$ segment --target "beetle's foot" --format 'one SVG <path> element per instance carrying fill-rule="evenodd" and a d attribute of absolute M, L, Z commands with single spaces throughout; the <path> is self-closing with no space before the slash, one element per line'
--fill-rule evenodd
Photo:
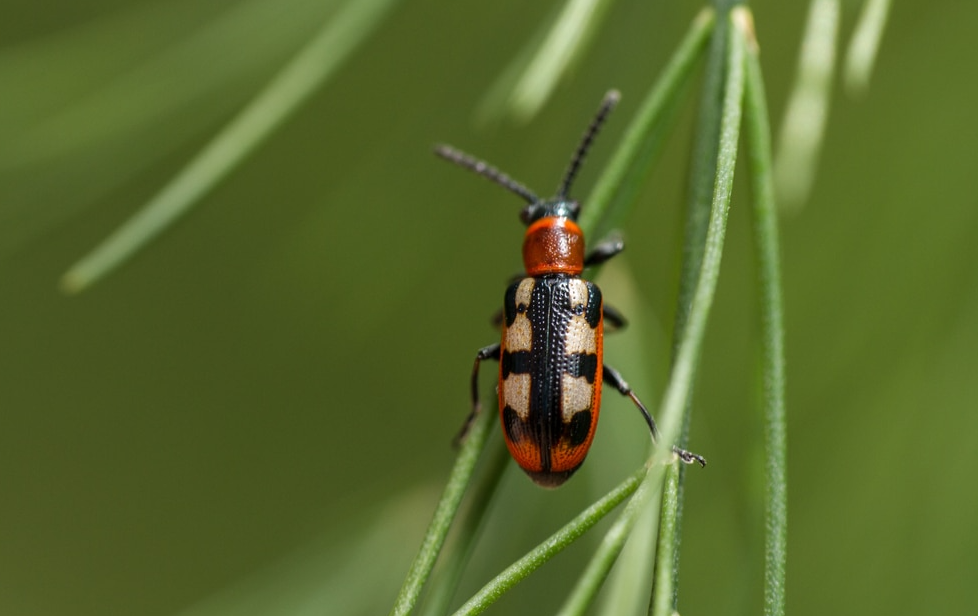
<path fill-rule="evenodd" d="M 686 464 L 699 463 L 701 467 L 706 467 L 706 461 L 704 457 L 677 447 L 673 447 L 673 453 Z"/>

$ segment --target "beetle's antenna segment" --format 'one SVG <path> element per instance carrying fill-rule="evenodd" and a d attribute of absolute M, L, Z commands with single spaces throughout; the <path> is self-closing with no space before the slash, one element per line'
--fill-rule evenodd
<path fill-rule="evenodd" d="M 558 190 L 557 198 L 565 199 L 570 187 L 578 172 L 593 141 L 607 117 L 620 100 L 620 93 L 616 90 L 611 90 L 605 96 L 594 119 L 585 132 L 581 142 L 572 159 Z"/>
<path fill-rule="evenodd" d="M 541 200 L 530 190 L 504 173 L 486 163 L 448 145 L 440 145 L 435 148 L 435 154 L 442 158 L 476 173 L 518 195 L 531 204 Z"/>

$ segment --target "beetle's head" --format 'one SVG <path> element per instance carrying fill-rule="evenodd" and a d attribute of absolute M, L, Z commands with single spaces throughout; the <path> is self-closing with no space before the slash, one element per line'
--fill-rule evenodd
<path fill-rule="evenodd" d="M 529 204 L 521 210 L 520 217 L 521 221 L 527 226 L 543 218 L 552 217 L 563 217 L 576 221 L 580 211 L 580 202 L 566 198 L 556 197 L 551 199 L 538 201 Z"/>

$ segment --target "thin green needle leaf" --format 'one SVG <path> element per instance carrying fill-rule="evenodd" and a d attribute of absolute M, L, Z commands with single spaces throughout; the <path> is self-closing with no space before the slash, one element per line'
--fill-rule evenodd
<path fill-rule="evenodd" d="M 593 504 L 546 540 L 510 566 L 488 583 L 456 612 L 454 616 L 469 616 L 481 613 L 503 594 L 581 536 L 638 488 L 646 471 L 641 469 L 619 485 L 601 499 Z"/>
<path fill-rule="evenodd" d="M 495 423 L 495 414 L 484 409 L 475 417 L 469 429 L 441 498 L 436 508 L 432 521 L 427 530 L 418 554 L 409 571 L 391 611 L 391 616 L 405 616 L 412 611 L 434 566 L 473 473 L 478 458 L 484 448 L 489 432 L 489 427 Z"/>
<path fill-rule="evenodd" d="M 602 172 L 600 178 L 586 201 L 579 220 L 580 227 L 590 236 L 599 231 L 598 220 L 603 221 L 601 227 L 610 227 L 619 222 L 626 208 L 634 198 L 645 174 L 661 147 L 667 113 L 689 81 L 714 27 L 716 13 L 710 8 L 704 8 L 697 16 L 658 80 L 649 91 L 612 157 Z"/>
<path fill-rule="evenodd" d="M 561 614 L 582 614 L 587 612 L 601 588 L 605 588 L 600 607 L 595 613 L 604 616 L 646 616 L 655 556 L 648 546 L 655 545 L 658 528 L 658 519 L 653 509 L 653 515 L 637 516 L 618 555 L 613 561 L 618 566 L 607 572 L 607 582 L 597 577 L 584 579 L 574 590 L 573 596 L 569 596 Z"/>
<path fill-rule="evenodd" d="M 766 464 L 765 616 L 783 616 L 785 609 L 786 548 L 787 538 L 787 488 L 784 330 L 778 233 L 771 160 L 771 137 L 763 78 L 756 43 L 748 46 L 745 98 L 745 125 L 753 199 L 753 226 L 760 296 L 759 306 L 761 329 L 762 404 L 765 418 Z M 753 32 L 747 32 L 753 42 Z"/>
<path fill-rule="evenodd" d="M 70 268 L 61 281 L 61 288 L 70 294 L 81 291 L 123 263 L 188 210 L 266 138 L 342 64 L 350 54 L 374 29 L 392 7 L 395 0 L 351 0 L 283 69 L 253 101 L 235 117 L 227 127 L 184 167 L 182 171 L 135 215 L 125 223 L 92 252 Z"/>
<path fill-rule="evenodd" d="M 782 122 L 775 159 L 775 188 L 780 206 L 787 210 L 798 210 L 808 198 L 813 183 L 827 119 L 832 78 L 835 70 L 835 54 L 840 9 L 838 0 L 812 0 L 800 53 L 796 79 Z"/>
<path fill-rule="evenodd" d="M 673 362 L 675 362 L 688 321 L 703 262 L 705 246 L 714 197 L 723 114 L 722 104 L 729 60 L 729 0 L 715 2 L 721 17 L 712 37 L 701 96 L 689 176 L 681 271 L 673 331 Z M 675 607 L 678 602 L 678 589 L 682 507 L 683 475 L 682 471 L 670 471 L 660 514 L 664 532 L 660 532 L 655 550 L 656 564 L 653 579 L 653 599 L 657 597 Z M 692 405 L 692 382 L 687 396 L 677 443 L 684 448 L 687 443 Z M 695 381 L 695 367 L 689 379 Z"/>
<path fill-rule="evenodd" d="M 527 121 L 535 115 L 550 96 L 560 79 L 566 72 L 585 47 L 591 35 L 599 24 L 609 0 L 568 0 L 568 1 L 549 34 L 517 83 L 511 99 L 513 113 L 520 121 Z"/>
<path fill-rule="evenodd" d="M 5 90 L 0 98 L 0 184 L 3 194 L 0 206 L 0 261 L 66 219 L 81 212 L 209 128 L 243 106 L 268 79 L 269 71 L 282 66 L 341 4 L 340 0 L 245 0 L 235 3 L 202 3 L 195 0 L 170 0 L 127 4 L 83 24 L 0 50 L 0 83 L 19 84 Z"/>
<path fill-rule="evenodd" d="M 693 378 L 718 280 L 734 174 L 743 104 L 745 43 L 742 33 L 745 27 L 736 25 L 749 20 L 749 14 L 741 6 L 731 10 L 728 34 L 726 76 L 722 102 L 713 196 L 700 270 L 697 277 L 688 318 L 680 335 L 670 380 L 661 407 L 661 445 L 656 450 L 653 460 L 664 461 L 679 436 L 693 383 Z M 673 613 L 675 570 L 672 555 L 668 555 L 669 561 L 658 561 L 651 612 L 656 616 L 668 616 Z M 667 541 L 675 546 L 677 538 L 664 536 L 671 528 L 666 524 L 660 528 L 660 545 Z"/>
<path fill-rule="evenodd" d="M 490 459 L 487 463 L 484 477 L 473 486 L 472 493 L 460 518 L 460 527 L 445 549 L 445 555 L 434 572 L 432 585 L 424 602 L 424 613 L 434 615 L 447 614 L 449 605 L 456 591 L 490 507 L 493 498 L 506 468 L 510 466 L 511 457 L 507 448 L 500 446 L 494 448 L 490 447 Z"/>
<path fill-rule="evenodd" d="M 532 41 L 531 46 L 539 45 L 535 51 L 524 50 L 503 74 L 486 97 L 480 116 L 489 117 L 507 109 L 518 121 L 525 122 L 532 119 L 551 95 L 556 86 L 585 48 L 593 33 L 600 24 L 610 0 L 568 0 L 546 35 L 539 43 Z M 501 96 L 504 89 L 508 90 L 511 82 L 512 89 L 507 95 Z"/>
<path fill-rule="evenodd" d="M 658 515 L 658 499 L 672 455 L 671 446 L 679 435 L 683 414 L 692 386 L 692 377 L 699 354 L 718 278 L 734 171 L 739 130 L 743 87 L 743 50 L 739 37 L 730 37 L 735 40 L 731 43 L 727 68 L 728 79 L 722 103 L 713 196 L 701 268 L 696 277 L 689 318 L 679 339 L 677 355 L 660 409 L 660 439 L 650 462 L 650 470 L 639 490 L 605 536 L 596 553 L 560 613 L 564 615 L 581 614 L 587 609 L 615 561 L 639 515 Z"/>
<path fill-rule="evenodd" d="M 559 612 L 559 616 L 575 616 L 585 613 L 607 577 L 611 568 L 618 557 L 638 518 L 644 513 L 656 516 L 658 509 L 658 496 L 661 492 L 661 482 L 664 468 L 661 464 L 651 468 L 623 511 L 603 537 L 602 541 L 581 577 Z"/>
<path fill-rule="evenodd" d="M 663 486 L 659 516 L 659 532 L 655 546 L 655 564 L 652 601 L 649 607 L 649 613 L 659 612 L 663 609 L 674 610 L 677 603 L 678 553 L 680 540 L 679 531 L 681 515 L 681 503 L 680 470 L 677 465 L 667 470 Z"/>
<path fill-rule="evenodd" d="M 0 72 L 0 76 L 26 79 L 28 70 L 35 73 L 42 67 L 46 80 L 60 74 L 60 83 L 73 82 L 65 73 L 79 71 L 77 64 L 62 59 L 74 55 L 110 57 L 122 64 L 111 78 L 87 78 L 82 92 L 56 96 L 53 85 L 46 89 L 34 87 L 12 93 L 13 100 L 0 102 L 0 113 L 9 106 L 13 122 L 0 145 L 0 170 L 22 173 L 40 165 L 47 169 L 65 159 L 77 166 L 78 157 L 92 157 L 106 142 L 124 141 L 150 127 L 158 126 L 183 109 L 192 108 L 195 115 L 238 81 L 275 57 L 289 57 L 283 49 L 295 49 L 296 36 L 309 37 L 316 29 L 308 27 L 311 19 L 322 20 L 336 0 L 324 3 L 315 12 L 293 0 L 249 0 L 233 5 L 199 25 L 187 8 L 180 10 L 182 0 L 165 9 L 163 3 L 126 9 L 82 37 L 62 35 L 22 56 L 17 63 Z M 128 41 L 160 38 L 159 29 L 180 31 L 180 35 L 148 57 L 136 43 Z M 261 28 L 264 35 L 253 41 L 256 28 Z M 54 107 L 40 115 L 36 108 Z M 231 47 L 240 48 L 233 54 L 225 53 Z M 136 157 L 136 145 L 128 155 Z M 119 173 L 115 164 L 109 173 Z M 141 143 L 140 151 L 149 150 Z M 0 70 L 5 66 L 0 56 Z"/>
<path fill-rule="evenodd" d="M 891 4 L 890 0 L 866 0 L 857 25 L 846 54 L 844 73 L 846 88 L 850 95 L 857 96 L 865 94 L 868 88 L 870 78 L 888 17 Z"/>
<path fill-rule="evenodd" d="M 702 260 L 716 173 L 721 111 L 719 103 L 722 99 L 723 83 L 727 52 L 727 28 L 728 12 L 723 12 L 718 17 L 718 22 L 722 17 L 722 25 L 713 29 L 703 79 L 692 147 L 689 175 L 687 182 L 687 192 L 681 267 L 677 305 L 673 329 L 673 355 L 675 355 L 688 315 Z"/>

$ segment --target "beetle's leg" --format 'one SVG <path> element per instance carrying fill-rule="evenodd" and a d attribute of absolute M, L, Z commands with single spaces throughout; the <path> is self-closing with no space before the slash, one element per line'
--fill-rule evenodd
<path fill-rule="evenodd" d="M 498 311 L 493 314 L 491 321 L 492 325 L 496 328 L 501 327 L 504 317 L 504 313 L 503 309 L 499 309 Z"/>
<path fill-rule="evenodd" d="M 659 436 L 657 428 L 653 419 L 647 409 L 625 381 L 617 370 L 605 364 L 603 371 L 604 382 L 609 384 L 617 389 L 621 394 L 629 397 L 635 404 L 639 408 L 649 427 L 652 435 L 653 442 L 657 441 Z M 705 459 L 699 455 L 674 446 L 673 451 L 682 461 L 688 464 L 694 462 L 698 462 L 701 466 L 705 467 L 706 463 Z"/>
<path fill-rule="evenodd" d="M 615 235 L 611 238 L 600 243 L 588 254 L 585 260 L 585 266 L 587 267 L 603 263 L 623 250 L 624 243 L 620 236 Z M 602 306 L 603 317 L 610 331 L 614 331 L 627 326 L 627 321 L 620 312 L 608 305 Z"/>
<path fill-rule="evenodd" d="M 456 445 L 462 442 L 467 434 L 472 423 L 481 410 L 481 404 L 479 399 L 478 386 L 478 378 L 481 361 L 489 359 L 493 359 L 497 361 L 500 359 L 500 343 L 496 343 L 480 349 L 477 353 L 474 364 L 471 380 L 471 388 L 472 410 L 465 421 L 454 441 Z"/>
<path fill-rule="evenodd" d="M 623 315 L 618 310 L 611 306 L 604 304 L 602 307 L 603 317 L 606 332 L 612 332 L 625 327 L 627 325 L 627 321 Z"/>
<path fill-rule="evenodd" d="M 597 244 L 586 256 L 584 262 L 585 267 L 589 267 L 601 264 L 605 262 L 619 253 L 624 249 L 624 242 L 620 235 L 614 234 L 608 238 Z"/>

